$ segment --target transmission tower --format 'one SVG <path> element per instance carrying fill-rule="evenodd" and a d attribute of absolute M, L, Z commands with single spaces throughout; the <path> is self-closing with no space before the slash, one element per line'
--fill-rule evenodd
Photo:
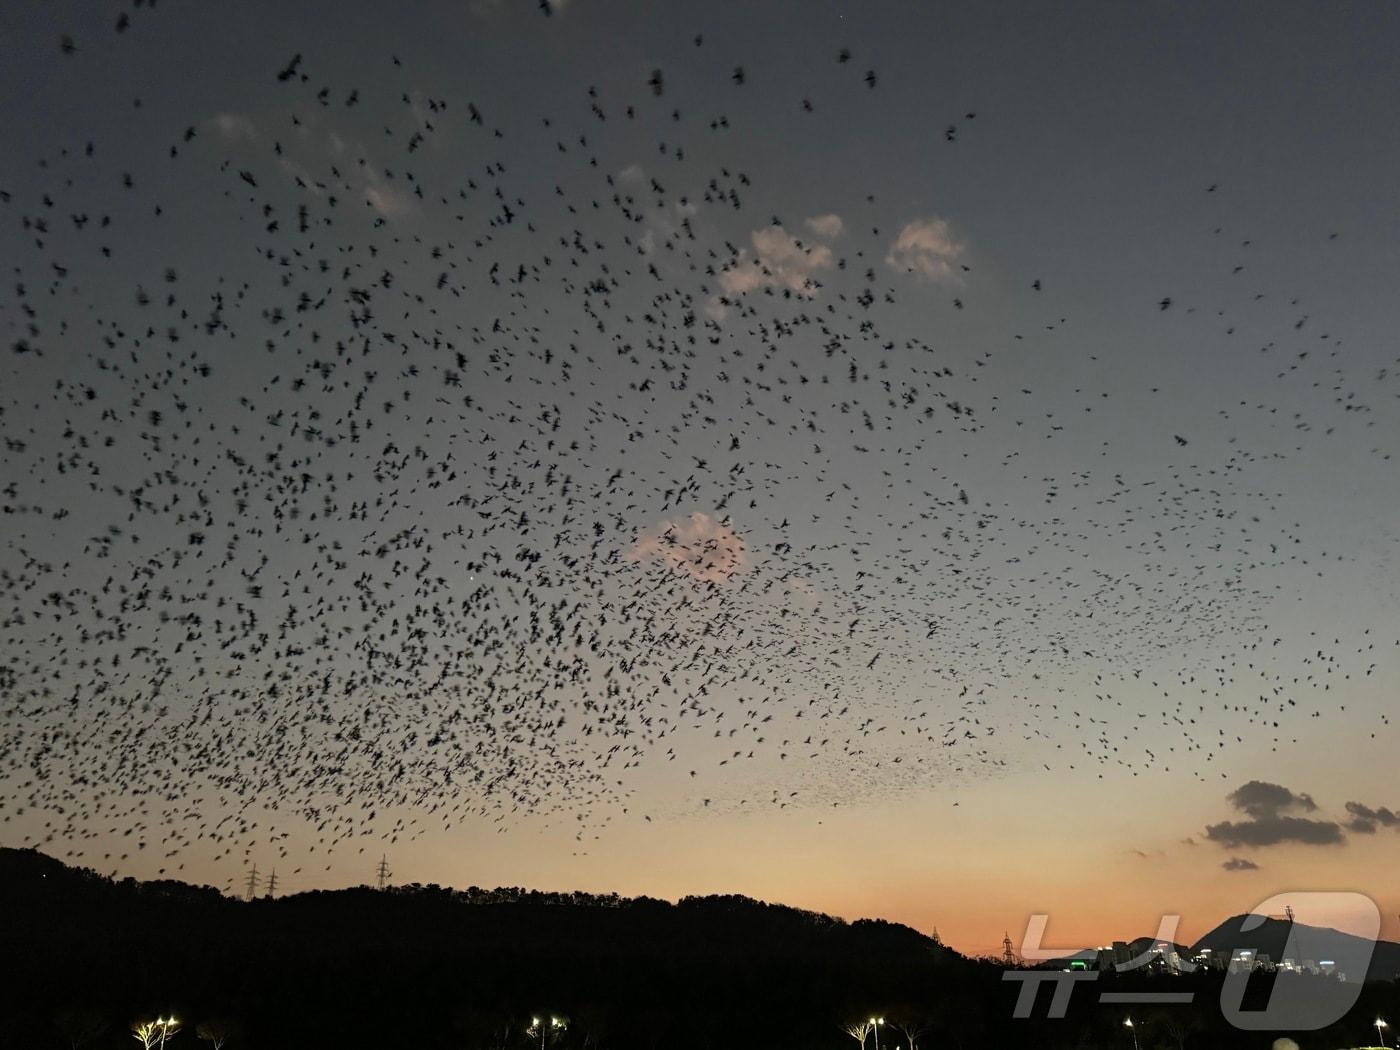
<path fill-rule="evenodd" d="M 274 868 L 269 877 L 265 896 L 270 899 L 274 898 L 277 882 L 277 875 Z"/>
<path fill-rule="evenodd" d="M 379 890 L 384 890 L 392 873 L 387 864 L 387 856 L 383 855 L 377 867 L 377 884 Z"/>
<path fill-rule="evenodd" d="M 246 899 L 250 901 L 254 898 L 259 878 L 255 863 L 249 876 L 246 894 Z"/>
<path fill-rule="evenodd" d="M 1294 912 L 1291 905 L 1285 905 L 1285 917 L 1290 924 L 1294 922 L 1295 918 Z"/>
<path fill-rule="evenodd" d="M 1004 965 L 1008 967 L 1015 967 L 1017 964 L 1017 959 L 1014 951 L 1013 944 L 1007 931 L 1004 936 L 1003 943 L 1003 952 L 1002 957 Z"/>

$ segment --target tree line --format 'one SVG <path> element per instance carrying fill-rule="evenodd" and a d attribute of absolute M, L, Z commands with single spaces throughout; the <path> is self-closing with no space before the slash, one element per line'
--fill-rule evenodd
<path fill-rule="evenodd" d="M 877 920 L 853 921 L 730 895 L 685 898 L 677 902 L 591 894 L 412 886 L 325 891 L 246 901 L 175 881 L 112 880 L 28 851 L 0 850 L 0 1029 L 3 1045 L 95 1050 L 119 1047 L 169 1050 L 398 1047 L 468 1050 L 787 1050 L 876 1050 L 960 1050 L 1006 1043 L 1045 1048 L 1110 1047 L 1179 1050 L 1269 1047 L 1277 1033 L 1236 1032 L 1217 1010 L 1220 975 L 1109 974 L 1073 999 L 1066 1018 L 1047 1019 L 1048 989 L 1030 1019 L 1012 1018 L 1019 985 L 1004 980 L 1000 962 L 967 958 L 912 928 Z M 1400 999 L 1395 982 L 1376 982 L 1346 1018 L 1321 1036 L 1296 1036 L 1303 1047 L 1361 1046 L 1377 1012 L 1400 1019 Z M 1124 1009 L 1099 1006 L 1096 991 L 1109 987 L 1199 991 L 1194 1005 L 1137 1012 L 1132 1033 L 1123 1029 Z"/>

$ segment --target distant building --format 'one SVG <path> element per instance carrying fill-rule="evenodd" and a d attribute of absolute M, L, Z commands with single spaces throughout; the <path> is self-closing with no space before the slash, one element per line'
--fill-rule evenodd
<path fill-rule="evenodd" d="M 1229 960 L 1228 970 L 1232 973 L 1245 972 L 1253 972 L 1256 962 L 1254 949 L 1236 949 Z"/>
<path fill-rule="evenodd" d="M 1225 970 L 1230 960 L 1224 955 L 1216 952 L 1209 948 L 1204 948 L 1193 955 L 1191 960 L 1195 965 L 1218 971 Z"/>

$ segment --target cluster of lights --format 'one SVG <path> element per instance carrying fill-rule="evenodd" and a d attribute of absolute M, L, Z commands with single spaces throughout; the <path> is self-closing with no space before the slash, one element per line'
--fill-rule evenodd
<path fill-rule="evenodd" d="M 160 1045 L 163 1046 L 167 1034 L 174 1034 L 171 1029 L 178 1029 L 179 1022 L 172 1016 L 168 1018 L 158 1018 L 148 1023 L 152 1032 L 158 1027 L 160 1031 Z M 527 1030 L 531 1035 L 537 1030 L 540 1034 L 542 1048 L 545 1043 L 546 1030 L 540 1018 L 533 1016 L 531 1027 Z M 875 1045 L 878 1050 L 879 1040 L 879 1026 L 885 1023 L 884 1017 L 871 1017 L 868 1022 L 875 1036 Z M 1374 1022 L 1381 1046 L 1386 1046 L 1383 1031 L 1389 1027 L 1388 1022 L 1378 1017 Z M 1137 1045 L 1135 1026 L 1130 1016 L 1124 1019 L 1124 1026 L 1132 1031 L 1135 1049 Z M 550 1017 L 550 1028 L 557 1030 L 565 1028 L 565 1023 L 556 1017 Z"/>
<path fill-rule="evenodd" d="M 547 1034 L 550 1029 L 561 1030 L 567 1027 L 565 1022 L 559 1018 L 551 1016 L 549 1028 L 545 1027 L 541 1019 L 537 1017 L 532 1017 L 530 1027 L 526 1030 L 529 1035 L 533 1035 L 538 1031 L 540 1038 L 541 1050 L 544 1050 Z"/>

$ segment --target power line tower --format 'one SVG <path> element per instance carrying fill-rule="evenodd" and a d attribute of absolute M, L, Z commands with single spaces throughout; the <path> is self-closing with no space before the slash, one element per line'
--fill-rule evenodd
<path fill-rule="evenodd" d="M 377 885 L 379 890 L 384 890 L 388 884 L 388 880 L 392 874 L 387 864 L 387 856 L 383 854 L 377 868 Z"/>
<path fill-rule="evenodd" d="M 1295 921 L 1295 916 L 1291 905 L 1285 905 L 1285 916 L 1288 922 L 1291 924 Z"/>
<path fill-rule="evenodd" d="M 275 895 L 277 880 L 277 875 L 274 867 L 270 875 L 265 895 L 268 899 L 272 899 Z"/>
<path fill-rule="evenodd" d="M 1013 945 L 1008 932 L 1004 934 L 1002 959 L 1005 966 L 1012 968 L 1016 967 L 1018 964 Z"/>
<path fill-rule="evenodd" d="M 249 876 L 246 893 L 246 899 L 250 901 L 254 898 L 259 879 L 258 872 L 255 863 Z"/>

